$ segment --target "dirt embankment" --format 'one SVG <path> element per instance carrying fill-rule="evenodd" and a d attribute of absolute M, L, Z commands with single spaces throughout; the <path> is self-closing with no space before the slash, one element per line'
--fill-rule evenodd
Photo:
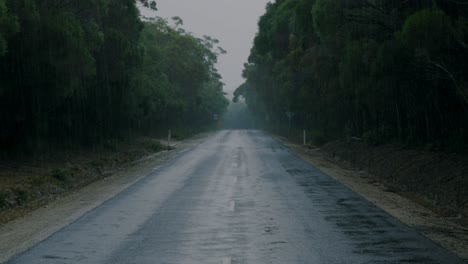
<path fill-rule="evenodd" d="M 413 200 L 443 216 L 456 217 L 465 222 L 468 217 L 468 155 L 439 153 L 419 150 L 412 150 L 393 145 L 371 146 L 359 141 L 337 141 L 322 146 L 320 151 L 337 161 L 369 173 L 378 181 L 382 182 L 389 191 L 397 193 Z"/>
<path fill-rule="evenodd" d="M 38 156 L 20 160 L 0 160 L 0 225 L 10 221 L 50 202 L 71 191 L 79 189 L 93 182 L 107 177 L 132 165 L 136 161 L 166 148 L 159 140 L 151 138 L 141 138 L 130 142 L 113 142 L 99 149 L 80 150 L 70 151 L 59 150 L 48 156 Z"/>
<path fill-rule="evenodd" d="M 81 153 L 73 152 L 59 160 L 39 163 L 18 163 L 15 168 L 4 168 L 0 171 L 4 174 L 8 171 L 24 178 L 15 180 L 15 186 L 10 182 L 8 186 L 20 188 L 32 193 L 42 189 L 41 195 L 36 198 L 32 197 L 22 205 L 4 209 L 0 214 L 5 219 L 16 218 L 6 223 L 0 224 L 0 263 L 4 263 L 13 256 L 25 251 L 105 202 L 158 169 L 167 162 L 204 141 L 211 134 L 203 133 L 182 141 L 171 141 L 170 151 L 166 151 L 168 143 L 163 140 L 149 139 L 140 139 L 132 143 L 119 146 L 114 150 L 94 152 L 88 151 Z M 38 186 L 28 189 L 31 185 L 30 181 L 37 177 L 47 177 L 50 185 L 54 185 L 56 181 L 53 172 L 59 168 L 63 170 L 70 166 L 77 167 L 76 172 L 67 181 L 67 186 L 75 186 L 67 188 L 59 181 L 58 187 L 50 188 L 55 192 L 48 192 L 44 186 Z M 4 175 L 0 178 L 0 187 L 5 190 L 6 179 L 13 179 Z M 30 164 L 30 168 L 28 170 L 26 164 Z M 66 157 L 68 164 L 63 161 Z"/>

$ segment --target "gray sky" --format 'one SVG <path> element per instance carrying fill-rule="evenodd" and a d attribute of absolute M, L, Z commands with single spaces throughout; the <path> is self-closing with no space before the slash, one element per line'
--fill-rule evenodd
<path fill-rule="evenodd" d="M 226 84 L 225 89 L 231 99 L 232 92 L 244 81 L 241 75 L 243 68 L 243 63 L 247 61 L 252 46 L 252 42 L 257 31 L 257 23 L 259 18 L 265 11 L 266 4 L 270 0 L 157 0 L 158 10 L 157 15 L 164 18 L 170 18 L 174 16 L 178 16 L 182 18 L 184 22 L 184 28 L 197 36 L 209 35 L 220 40 L 220 44 L 228 53 L 219 57 L 218 69 L 223 78 L 223 82 Z M 148 16 L 148 12 L 143 10 L 142 14 Z"/>

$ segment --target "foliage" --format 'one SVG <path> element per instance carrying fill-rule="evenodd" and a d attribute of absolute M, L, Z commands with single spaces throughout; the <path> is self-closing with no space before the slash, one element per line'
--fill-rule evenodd
<path fill-rule="evenodd" d="M 145 146 L 146 149 L 151 152 L 157 152 L 161 151 L 164 147 L 161 143 L 161 142 L 157 140 L 149 139 L 144 142 Z"/>
<path fill-rule="evenodd" d="M 55 169 L 51 170 L 50 175 L 51 176 L 56 179 L 62 182 L 66 182 L 66 181 L 70 180 L 71 177 L 73 177 L 73 172 L 68 169 L 62 169 L 58 168 L 60 169 Z"/>
<path fill-rule="evenodd" d="M 95 145 L 139 134 L 153 133 L 175 127 L 200 127 L 213 123 L 213 113 L 222 114 L 228 103 L 224 96 L 222 83 L 215 67 L 219 53 L 218 41 L 209 37 L 197 38 L 181 30 L 182 20 L 173 28 L 164 20 L 157 17 L 143 23 L 135 0 L 103 0 L 63 1 L 41 0 L 0 0 L 0 144 L 2 153 L 14 153 L 20 151 L 26 153 L 37 151 L 44 145 Z M 156 1 L 139 1 L 142 5 L 156 11 Z"/>
<path fill-rule="evenodd" d="M 140 0 L 139 0 L 143 5 L 144 7 L 152 9 L 152 10 L 157 11 L 157 5 L 156 1 Z"/>
<path fill-rule="evenodd" d="M 288 121 L 285 112 L 295 112 L 292 122 L 293 127 L 310 130 L 322 131 L 326 138 L 353 137 L 365 138 L 369 142 L 376 144 L 396 141 L 410 145 L 437 145 L 440 150 L 465 150 L 468 145 L 468 134 L 460 132 L 468 130 L 468 86 L 467 82 L 468 58 L 468 6 L 460 2 L 437 0 L 399 2 L 382 0 L 371 1 L 367 0 L 346 1 L 334 0 L 277 0 L 267 5 L 267 12 L 259 19 L 259 30 L 244 70 L 245 83 L 236 90 L 234 100 L 244 97 L 250 108 L 271 129 L 281 129 Z"/>
<path fill-rule="evenodd" d="M 3 208 L 8 206 L 8 193 L 7 193 L 4 191 L 0 191 L 0 209 L 4 209 Z"/>

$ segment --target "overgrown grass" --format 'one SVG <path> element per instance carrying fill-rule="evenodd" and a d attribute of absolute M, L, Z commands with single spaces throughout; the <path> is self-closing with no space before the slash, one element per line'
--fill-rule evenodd
<path fill-rule="evenodd" d="M 14 188 L 13 191 L 15 198 L 16 203 L 20 206 L 21 206 L 27 203 L 31 197 L 30 193 L 27 191 L 23 189 L 19 188 Z"/>
<path fill-rule="evenodd" d="M 145 149 L 151 152 L 158 152 L 164 149 L 164 147 L 159 140 L 149 139 L 145 141 L 144 146 L 145 144 Z"/>
<path fill-rule="evenodd" d="M 47 156 L 39 166 L 24 162 L 24 166 L 32 169 L 25 172 L 16 168 L 12 168 L 3 172 L 9 177 L 0 178 L 0 213 L 5 215 L 14 214 L 12 209 L 19 207 L 25 208 L 30 205 L 34 206 L 45 203 L 70 189 L 80 186 L 102 178 L 102 175 L 112 173 L 128 165 L 125 165 L 146 155 L 167 149 L 166 145 L 156 138 L 135 138 L 130 142 L 120 141 L 108 141 L 106 145 L 98 148 L 79 151 L 75 153 L 71 152 L 56 152 L 61 156 Z M 184 131 L 183 136 L 191 135 L 192 132 Z M 10 221 L 6 218 L 0 218 L 0 221 L 6 221 Z"/>
<path fill-rule="evenodd" d="M 54 178 L 62 182 L 66 182 L 70 180 L 73 176 L 73 173 L 70 169 L 66 168 L 57 168 L 52 170 L 51 169 L 50 175 Z"/>
<path fill-rule="evenodd" d="M 7 192 L 3 191 L 0 191 L 0 209 L 4 208 L 8 206 L 8 200 L 9 196 Z"/>
<path fill-rule="evenodd" d="M 119 140 L 115 139 L 108 139 L 103 142 L 103 147 L 108 150 L 115 151 L 119 150 L 118 149 L 119 144 Z"/>
<path fill-rule="evenodd" d="M 196 133 L 193 130 L 189 129 L 178 129 L 172 132 L 172 138 L 178 140 L 182 140 L 188 138 Z"/>
<path fill-rule="evenodd" d="M 325 136 L 323 132 L 319 130 L 312 129 L 312 130 L 307 131 L 307 137 L 309 138 L 307 143 L 310 142 L 314 145 L 318 146 L 322 146 L 323 145 L 328 141 Z"/>

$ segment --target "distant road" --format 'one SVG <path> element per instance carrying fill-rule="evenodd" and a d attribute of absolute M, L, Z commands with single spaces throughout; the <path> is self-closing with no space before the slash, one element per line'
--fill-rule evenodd
<path fill-rule="evenodd" d="M 254 264 L 273 263 L 284 264 L 307 263 L 315 264 L 352 263 L 445 263 L 450 264 L 465 263 L 455 256 L 401 223 L 309 164 L 299 159 L 265 133 L 252 130 L 225 130 L 217 133 L 198 146 L 186 152 L 120 194 L 93 210 L 25 253 L 14 258 L 10 263 L 36 263 L 40 264 L 71 263 L 147 264 L 162 263 L 184 264 L 194 263 L 207 264 L 250 263 Z"/>

